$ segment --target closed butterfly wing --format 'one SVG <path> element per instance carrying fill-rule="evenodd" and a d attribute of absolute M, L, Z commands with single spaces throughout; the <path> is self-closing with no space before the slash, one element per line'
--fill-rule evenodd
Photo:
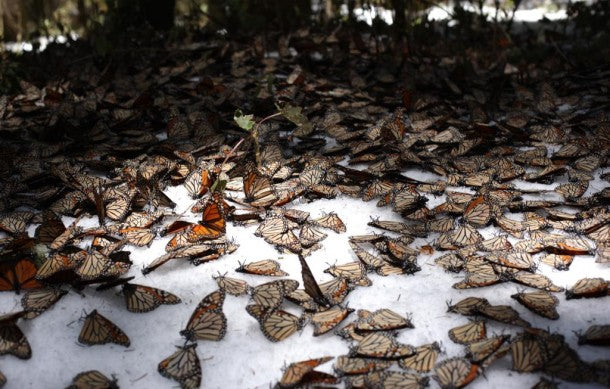
<path fill-rule="evenodd" d="M 112 322 L 97 312 L 97 310 L 93 310 L 86 318 L 78 339 L 81 344 L 94 345 L 110 343 L 115 343 L 127 347 L 130 345 L 130 341 L 126 334 Z"/>
<path fill-rule="evenodd" d="M 22 359 L 29 359 L 32 353 L 30 345 L 27 339 L 21 330 L 17 325 L 16 322 L 18 318 L 23 316 L 24 312 L 19 312 L 11 314 L 3 315 L 0 319 L 0 355 L 10 354 Z"/>
<path fill-rule="evenodd" d="M 482 227 L 487 225 L 490 221 L 492 217 L 491 207 L 485 200 L 485 196 L 479 196 L 468 204 L 463 214 L 464 220 L 473 225 L 478 227 Z"/>
<path fill-rule="evenodd" d="M 343 308 L 339 306 L 335 306 L 326 311 L 318 312 L 312 315 L 311 319 L 314 326 L 314 336 L 318 336 L 326 333 L 332 330 L 346 318 L 354 310 L 349 308 Z"/>
<path fill-rule="evenodd" d="M 324 357 L 292 363 L 286 368 L 278 384 L 280 388 L 290 388 L 298 386 L 299 384 L 303 384 L 304 379 L 308 373 L 313 372 L 315 368 L 333 359 L 333 357 Z"/>
<path fill-rule="evenodd" d="M 282 310 L 254 305 L 248 305 L 246 308 L 249 314 L 258 320 L 261 330 L 266 338 L 273 342 L 278 342 L 284 340 L 289 337 L 301 328 L 303 324 L 302 319 L 288 312 Z"/>
<path fill-rule="evenodd" d="M 256 275 L 271 276 L 279 276 L 277 277 L 287 276 L 288 274 L 280 269 L 280 264 L 276 261 L 269 259 L 263 260 L 240 265 L 241 266 L 235 270 L 239 272 Z"/>
<path fill-rule="evenodd" d="M 116 379 L 110 379 L 100 372 L 96 370 L 90 370 L 77 374 L 73 379 L 71 385 L 66 389 L 118 389 L 119 387 Z"/>
<path fill-rule="evenodd" d="M 181 331 L 181 335 L 185 336 L 186 340 L 205 340 L 218 341 L 222 339 L 226 333 L 227 323 L 226 317 L 222 311 L 225 295 L 222 290 L 218 290 L 203 298 L 196 308 L 188 322 L 185 330 Z"/>
<path fill-rule="evenodd" d="M 506 305 L 487 305 L 479 308 L 478 311 L 479 314 L 491 319 L 504 323 L 516 325 L 525 327 L 529 327 L 530 323 L 526 322 L 525 320 L 521 319 L 518 312 L 510 306 Z"/>
<path fill-rule="evenodd" d="M 433 369 L 436 363 L 437 358 L 441 351 L 438 343 L 434 342 L 435 343 L 420 346 L 415 349 L 415 355 L 403 359 L 399 359 L 398 362 L 399 366 L 404 369 L 408 369 L 423 373 L 427 373 Z"/>
<path fill-rule="evenodd" d="M 331 305 L 330 301 L 324 294 L 320 287 L 316 281 L 306 261 L 303 256 L 299 255 L 299 259 L 301 266 L 301 272 L 305 290 L 307 294 L 311 296 L 317 304 L 323 306 L 327 307 Z"/>
<path fill-rule="evenodd" d="M 481 321 L 474 321 L 464 325 L 453 328 L 449 331 L 449 337 L 453 342 L 466 345 L 470 343 L 482 340 L 486 337 L 486 326 L 484 321 L 480 320 Z"/>
<path fill-rule="evenodd" d="M 358 315 L 359 319 L 356 325 L 356 329 L 360 331 L 384 331 L 395 330 L 405 328 L 414 328 L 414 327 L 410 320 L 400 315 L 389 309 L 380 309 L 376 311 L 371 312 L 364 310 L 359 310 Z"/>
<path fill-rule="evenodd" d="M 339 356 L 336 361 L 333 367 L 336 372 L 341 375 L 346 375 L 365 374 L 373 371 L 384 370 L 390 367 L 393 363 L 393 361 L 388 361 L 379 359 L 351 357 L 347 356 Z"/>
<path fill-rule="evenodd" d="M 473 363 L 479 364 L 485 361 L 489 357 L 497 350 L 507 341 L 511 338 L 507 335 L 500 335 L 474 342 L 467 345 L 466 350 L 466 355 L 469 360 Z"/>
<path fill-rule="evenodd" d="M 235 296 L 239 296 L 248 293 L 250 287 L 247 282 L 239 279 L 223 276 L 214 276 L 219 288 L 229 294 Z"/>
<path fill-rule="evenodd" d="M 548 292 L 540 290 L 539 291 L 527 292 L 521 292 L 510 296 L 515 299 L 520 303 L 533 312 L 549 319 L 556 320 L 560 317 L 556 309 L 556 308 L 560 301 L 554 296 Z"/>
<path fill-rule="evenodd" d="M 404 358 L 415 354 L 415 349 L 411 346 L 398 343 L 392 335 L 381 332 L 372 332 L 364 337 L 358 344 L 354 350 L 354 354 L 358 356 L 388 359 L 395 359 Z"/>
<path fill-rule="evenodd" d="M 160 289 L 142 285 L 125 283 L 122 289 L 126 305 L 128 311 L 138 313 L 148 312 L 153 310 L 162 304 L 179 304 L 181 301 L 176 295 Z"/>
<path fill-rule="evenodd" d="M 566 299 L 587 298 L 600 297 L 608 295 L 609 286 L 607 281 L 602 278 L 599 277 L 595 278 L 584 278 L 577 281 L 571 288 L 566 291 Z"/>
<path fill-rule="evenodd" d="M 21 302 L 23 309 L 27 312 L 23 317 L 27 319 L 32 319 L 36 317 L 56 303 L 60 298 L 67 294 L 67 291 L 57 288 L 49 287 L 47 288 L 29 291 L 23 296 Z"/>
<path fill-rule="evenodd" d="M 312 223 L 319 226 L 330 229 L 337 233 L 342 233 L 346 232 L 346 226 L 336 213 L 332 212 L 327 215 L 313 220 L 312 219 Z"/>
<path fill-rule="evenodd" d="M 277 200 L 277 196 L 271 185 L 271 181 L 269 178 L 259 175 L 254 172 L 251 172 L 244 178 L 243 185 L 246 201 L 256 207 L 266 207 L 272 204 Z"/>
<path fill-rule="evenodd" d="M 298 287 L 298 282 L 294 280 L 285 279 L 287 280 L 279 280 L 259 285 L 252 290 L 252 299 L 256 304 L 264 307 L 275 308 L 281 304 L 283 297 L 295 291 Z"/>
<path fill-rule="evenodd" d="M 523 336 L 511 343 L 512 365 L 513 370 L 520 372 L 532 372 L 541 369 L 543 366 L 545 361 L 542 348 L 540 342 L 536 339 L 531 337 Z"/>
<path fill-rule="evenodd" d="M 434 369 L 434 378 L 439 384 L 441 388 L 446 389 L 461 388 L 467 385 L 475 379 L 481 372 L 480 367 L 464 358 L 453 358 L 440 362 Z"/>
<path fill-rule="evenodd" d="M 606 346 L 610 345 L 610 325 L 592 325 L 582 334 L 578 335 L 578 344 L 582 345 L 583 344 L 593 345 L 600 346 Z"/>
<path fill-rule="evenodd" d="M 473 297 L 469 297 L 464 299 L 453 305 L 449 304 L 448 307 L 448 312 L 452 312 L 457 313 L 464 315 L 473 315 L 477 314 L 480 308 L 486 305 L 489 305 L 489 301 L 484 298 Z"/>
<path fill-rule="evenodd" d="M 178 350 L 168 357 L 159 363 L 158 368 L 159 373 L 163 376 L 178 381 L 183 389 L 196 389 L 200 387 L 202 375 L 200 361 L 197 355 L 196 350 L 197 344 L 190 344 L 183 347 L 178 347 Z"/>

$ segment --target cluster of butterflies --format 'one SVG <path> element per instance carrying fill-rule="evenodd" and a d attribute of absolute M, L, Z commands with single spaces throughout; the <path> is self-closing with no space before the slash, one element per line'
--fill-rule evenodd
<path fill-rule="evenodd" d="M 234 114 L 223 110 L 243 106 L 245 95 L 267 93 L 234 73 L 235 87 L 209 78 L 192 85 L 212 60 L 197 58 L 193 66 L 161 67 L 159 84 L 135 97 L 131 77 L 119 78 L 81 97 L 69 84 L 41 89 L 22 81 L 23 94 L 11 100 L 0 98 L 0 119 L 4 136 L 1 153 L 6 162 L 0 168 L 0 291 L 23 293 L 22 309 L 0 316 L 0 353 L 28 359 L 33 353 L 19 322 L 36 319 L 74 288 L 120 289 L 129 312 L 145 313 L 165 304 L 180 304 L 180 298 L 168 291 L 133 283 L 129 246 L 148 248 L 158 236 L 168 237 L 165 253 L 144 266 L 142 273 L 149 274 L 170 261 L 184 259 L 197 266 L 235 252 L 238 244 L 226 236 L 227 224 L 257 226 L 254 234 L 283 252 L 297 254 L 303 283 L 287 278 L 278 261 L 264 260 L 241 264 L 236 272 L 281 278 L 252 287 L 241 279 L 220 275 L 215 278 L 219 288 L 202 299 L 180 333 L 185 343 L 158 364 L 158 372 L 188 388 L 200 387 L 202 376 L 196 341 L 221 341 L 227 333 L 227 319 L 222 309 L 226 295 L 251 295 L 246 310 L 269 341 L 281 342 L 311 323 L 316 337 L 333 332 L 352 343 L 351 353 L 336 358 L 333 375 L 314 370 L 333 358 L 325 357 L 289 364 L 278 384 L 282 387 L 345 384 L 350 387 L 427 387 L 430 375 L 444 388 L 465 387 L 498 359 L 510 353 L 516 372 L 536 372 L 567 381 L 609 383 L 609 361 L 583 362 L 562 335 L 532 328 L 512 306 L 472 297 L 450 305 L 448 310 L 474 319 L 448 331 L 451 340 L 466 347 L 464 355 L 437 361 L 442 349 L 435 341 L 414 347 L 397 341 L 397 331 L 415 327 L 408 317 L 387 309 L 356 311 L 344 303 L 350 291 L 371 285 L 370 273 L 384 276 L 417 275 L 422 255 L 446 250 L 435 262 L 440 269 L 465 275 L 455 289 L 482 288 L 509 281 L 528 288 L 510 296 L 542 319 L 559 320 L 557 295 L 565 289 L 539 272 L 544 265 L 568 272 L 572 263 L 594 254 L 596 262 L 610 263 L 610 188 L 597 188 L 595 182 L 608 181 L 609 124 L 606 116 L 607 73 L 596 73 L 535 84 L 535 92 L 511 81 L 502 95 L 493 96 L 474 85 L 466 98 L 445 74 L 421 82 L 427 84 L 413 102 L 407 93 L 394 98 L 363 90 L 348 95 L 348 84 L 333 88 L 326 77 L 307 80 L 305 72 L 274 86 L 273 99 L 282 104 L 308 104 L 306 124 L 283 120 L 258 125 L 254 140 L 225 120 Z M 389 233 L 350 236 L 351 260 L 327 267 L 330 281 L 317 283 L 306 258 L 322 245 L 328 230 L 341 234 L 348 230 L 336 212 L 316 217 L 289 206 L 296 201 L 312 201 L 346 195 L 393 209 L 403 221 L 372 220 L 369 225 Z M 77 341 L 88 346 L 110 343 L 129 347 L 129 336 L 95 308 L 85 316 Z M 610 293 L 607 279 L 587 276 L 564 290 L 566 299 L 602 298 Z M 71 388 L 118 387 L 117 381 L 96 370 L 74 376 Z M 609 346 L 609 325 L 592 325 L 577 336 L 579 345 Z M 193 200 L 188 218 L 166 194 L 168 186 L 182 186 Z M 521 334 L 486 336 L 488 320 L 519 328 Z M 413 167 L 437 177 L 425 182 L 403 172 Z M 506 115 L 489 118 L 487 108 L 491 99 Z M 89 91 L 91 81 L 74 74 L 70 82 Z M 85 228 L 78 224 L 88 215 L 98 219 L 98 226 Z M 301 307 L 300 316 L 283 309 L 285 300 Z M 480 230 L 490 227 L 501 233 L 486 240 Z M 414 247 L 416 237 L 435 241 L 427 246 Z M 248 51 L 226 61 L 256 57 Z M 432 197 L 443 198 L 443 203 L 428 208 Z M 555 383 L 542 379 L 537 388 L 553 387 Z M 578 109 L 558 108 L 567 102 L 578 103 Z M 526 182 L 546 189 L 521 189 Z M 338 328 L 355 311 L 355 321 Z M 232 51 L 224 48 L 216 53 L 220 59 Z M 63 215 L 76 218 L 67 226 Z M 588 81 L 583 99 L 582 77 Z M 561 92 L 555 90 L 553 82 L 561 82 Z M 244 69 L 257 71 L 244 60 Z"/>

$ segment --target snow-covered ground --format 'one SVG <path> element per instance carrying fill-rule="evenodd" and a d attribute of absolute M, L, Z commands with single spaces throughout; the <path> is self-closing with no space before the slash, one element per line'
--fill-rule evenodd
<path fill-rule="evenodd" d="M 130 274 L 136 277 L 132 282 L 164 289 L 178 295 L 183 301 L 177 305 L 163 305 L 153 312 L 137 314 L 126 311 L 122 296 L 113 291 L 98 292 L 89 287 L 81 293 L 72 291 L 36 320 L 18 322 L 33 348 L 31 360 L 21 360 L 11 356 L 0 357 L 0 370 L 7 376 L 7 388 L 56 388 L 68 386 L 73 376 L 84 370 L 97 369 L 109 376 L 114 373 L 122 387 L 135 388 L 176 387 L 177 383 L 161 376 L 157 371 L 157 364 L 175 351 L 175 347 L 185 342 L 179 335 L 199 300 L 218 288 L 212 276 L 219 273 L 243 279 L 253 286 L 275 279 L 234 272 L 240 262 L 275 258 L 292 278 L 301 281 L 299 259 L 293 254 L 280 254 L 262 239 L 254 236 L 255 227 L 236 227 L 228 224 L 227 236 L 239 244 L 238 250 L 220 259 L 196 267 L 184 260 L 173 260 L 147 276 L 141 274 L 141 268 L 163 253 L 169 237 L 158 237 L 149 249 L 128 246 L 133 264 Z M 382 277 L 371 273 L 372 287 L 359 287 L 348 295 L 347 301 L 350 308 L 371 310 L 389 308 L 403 315 L 410 315 L 416 328 L 400 330 L 399 340 L 415 346 L 438 341 L 445 353 L 438 360 L 463 354 L 463 347 L 449 340 L 447 333 L 452 327 L 467 323 L 467 317 L 447 312 L 446 301 L 456 302 L 468 296 L 486 297 L 492 304 L 510 304 L 533 326 L 561 332 L 585 361 L 608 358 L 607 348 L 578 345 L 574 331 L 583 330 L 593 324 L 608 324 L 609 297 L 566 301 L 564 293 L 558 293 L 560 319 L 556 321 L 540 318 L 509 297 L 523 288 L 511 283 L 470 290 L 455 290 L 450 287 L 464 276 L 448 273 L 434 264 L 434 259 L 443 253 L 436 252 L 431 255 L 419 255 L 418 260 L 422 270 L 412 275 Z M 282 367 L 292 362 L 323 356 L 338 356 L 348 353 L 350 344 L 331 332 L 318 337 L 312 337 L 313 327 L 309 324 L 302 331 L 279 343 L 272 343 L 263 336 L 256 321 L 244 311 L 250 297 L 227 295 L 223 309 L 228 321 L 228 330 L 224 340 L 217 342 L 199 341 L 197 350 L 203 370 L 202 388 L 267 388 L 281 377 Z M 322 248 L 307 259 L 319 283 L 331 278 L 322 271 L 330 265 L 357 260 L 348 245 L 348 236 L 380 231 L 366 225 L 372 216 L 385 220 L 402 220 L 389 207 L 377 208 L 374 201 L 366 203 L 356 199 L 341 197 L 335 199 L 296 204 L 296 208 L 310 212 L 312 217 L 335 211 L 347 225 L 347 233 L 339 234 L 329 231 Z M 115 345 L 83 346 L 77 340 L 85 315 L 95 309 L 115 323 L 131 338 L 131 346 L 127 348 Z M 485 371 L 485 375 L 475 379 L 471 388 L 526 388 L 538 381 L 538 374 L 521 374 L 510 371 L 510 357 L 506 357 Z M 572 286 L 577 279 L 589 276 L 610 278 L 610 265 L 595 263 L 593 256 L 577 256 L 569 271 L 557 271 L 542 263 L 539 270 L 560 286 Z M 178 205 L 176 213 L 186 211 L 193 203 L 182 186 L 168 188 L 166 192 Z M 20 310 L 20 297 L 12 293 L 1 293 L 0 312 L 5 313 Z M 520 328 L 488 322 L 488 334 L 512 333 Z M 598 179 L 590 185 L 600 191 L 608 183 Z M 486 238 L 498 232 L 492 226 L 481 231 Z M 290 303 L 284 303 L 284 308 L 298 315 L 301 311 Z M 80 221 L 83 226 L 96 225 L 94 218 Z M 411 246 L 416 247 L 433 242 L 417 239 Z M 329 362 L 318 370 L 331 371 L 333 362 Z M 588 386 L 562 383 L 561 388 Z M 430 206 L 442 199 L 430 197 Z M 410 170 L 409 176 L 423 177 Z M 353 313 L 343 324 L 355 319 Z M 435 382 L 431 379 L 431 387 L 437 387 Z M 73 218 L 64 218 L 66 224 Z"/>

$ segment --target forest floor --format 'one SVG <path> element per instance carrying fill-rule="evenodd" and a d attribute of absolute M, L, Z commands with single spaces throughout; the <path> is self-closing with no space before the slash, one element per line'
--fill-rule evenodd
<path fill-rule="evenodd" d="M 439 40 L 391 47 L 385 39 L 341 29 L 325 34 L 303 31 L 271 41 L 256 38 L 252 44 L 221 40 L 126 50 L 104 59 L 79 45 L 55 46 L 21 60 L 18 92 L 0 96 L 0 291 L 0 355 L 0 367 L 9 388 L 64 387 L 92 380 L 116 379 L 119 387 L 171 387 L 178 381 L 182 387 L 243 388 L 308 385 L 359 387 L 586 387 L 610 385 L 609 336 L 610 229 L 609 104 L 610 71 L 602 51 L 591 57 L 578 46 L 561 43 L 560 32 L 539 30 L 512 37 L 492 28 L 477 42 Z M 292 363 L 323 357 L 331 358 L 296 365 Z M 77 373 L 98 369 L 104 376 Z"/>

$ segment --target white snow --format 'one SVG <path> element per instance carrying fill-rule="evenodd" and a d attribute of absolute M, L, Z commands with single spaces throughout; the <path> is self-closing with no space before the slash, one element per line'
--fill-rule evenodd
<path fill-rule="evenodd" d="M 138 388 L 177 387 L 177 383 L 161 376 L 157 371 L 157 364 L 185 342 L 179 335 L 199 300 L 218 288 L 211 276 L 220 273 L 247 280 L 251 286 L 275 279 L 233 272 L 241 260 L 277 259 L 292 278 L 300 281 L 300 266 L 296 255 L 279 253 L 262 239 L 254 236 L 255 226 L 237 227 L 228 224 L 227 235 L 240 245 L 237 251 L 218 260 L 195 267 L 185 260 L 173 260 L 147 276 L 141 274 L 141 268 L 163 253 L 169 237 L 157 238 L 149 248 L 128 247 L 134 264 L 129 274 L 137 276 L 133 282 L 168 290 L 182 298 L 182 304 L 169 306 L 163 305 L 153 312 L 142 314 L 129 313 L 125 308 L 122 296 L 112 290 L 100 292 L 88 287 L 80 294 L 73 290 L 49 310 L 34 320 L 18 322 L 33 348 L 31 360 L 20 360 L 12 356 L 1 357 L 0 369 L 8 379 L 7 388 L 66 387 L 74 375 L 84 370 L 97 369 L 108 375 L 115 374 L 121 387 Z M 357 288 L 346 298 L 350 308 L 361 309 L 389 308 L 401 314 L 410 314 L 415 328 L 400 331 L 399 340 L 417 346 L 439 340 L 446 353 L 441 358 L 463 355 L 463 347 L 451 342 L 446 334 L 449 329 L 467 322 L 467 317 L 446 312 L 446 301 L 456 302 L 467 296 L 485 297 L 493 304 L 510 304 L 532 325 L 562 333 L 583 359 L 589 361 L 609 357 L 604 347 L 577 346 L 574 331 L 586 329 L 590 324 L 606 324 L 609 298 L 566 301 L 563 293 L 558 293 L 560 320 L 552 321 L 538 317 L 508 297 L 523 288 L 511 283 L 470 290 L 454 290 L 450 285 L 462 279 L 463 275 L 446 273 L 432 261 L 444 253 L 436 252 L 432 255 L 419 255 L 418 260 L 422 270 L 414 275 L 381 277 L 371 273 L 374 286 Z M 221 342 L 198 342 L 197 352 L 201 360 L 203 373 L 202 388 L 267 388 L 281 377 L 281 368 L 290 363 L 315 357 L 344 355 L 349 351 L 349 343 L 332 333 L 313 338 L 311 324 L 281 343 L 272 343 L 263 336 L 256 321 L 245 312 L 248 296 L 235 297 L 227 295 L 223 309 L 228 321 L 228 332 Z M 347 244 L 349 236 L 380 231 L 366 225 L 371 216 L 386 220 L 402 220 L 387 207 L 377 208 L 374 200 L 367 203 L 356 199 L 341 197 L 335 199 L 296 204 L 296 208 L 310 212 L 313 218 L 334 210 L 347 225 L 347 233 L 339 234 L 329 231 L 322 249 L 315 252 L 307 259 L 319 283 L 331 278 L 322 271 L 330 265 L 357 260 Z M 114 345 L 84 346 L 77 342 L 84 316 L 94 308 L 124 330 L 131 340 L 129 349 Z M 510 371 L 510 357 L 506 357 L 485 371 L 485 377 L 476 378 L 471 387 L 476 388 L 496 387 L 515 388 L 531 387 L 538 379 L 538 374 L 521 374 Z M 610 278 L 610 266 L 596 263 L 593 256 L 577 256 L 569 271 L 557 271 L 542 263 L 539 270 L 560 286 L 569 286 L 582 277 L 590 276 Z M 180 185 L 165 191 L 178 205 L 176 212 L 185 212 L 193 202 Z M 19 311 L 21 296 L 4 292 L 0 297 L 0 313 Z M 520 328 L 488 322 L 488 334 L 513 333 Z M 410 246 L 417 247 L 431 243 L 431 238 L 417 240 Z M 431 178 L 410 169 L 408 175 L 418 179 Z M 284 308 L 294 313 L 301 311 L 290 303 L 284 303 Z M 96 218 L 81 220 L 81 225 L 96 225 Z M 609 184 L 598 179 L 593 184 L 600 189 Z M 492 226 L 484 231 L 485 237 L 497 233 Z M 319 368 L 330 373 L 333 361 Z M 586 386 L 562 383 L 562 388 Z M 343 324 L 355 318 L 353 313 Z M 430 387 L 437 387 L 433 380 Z"/>

